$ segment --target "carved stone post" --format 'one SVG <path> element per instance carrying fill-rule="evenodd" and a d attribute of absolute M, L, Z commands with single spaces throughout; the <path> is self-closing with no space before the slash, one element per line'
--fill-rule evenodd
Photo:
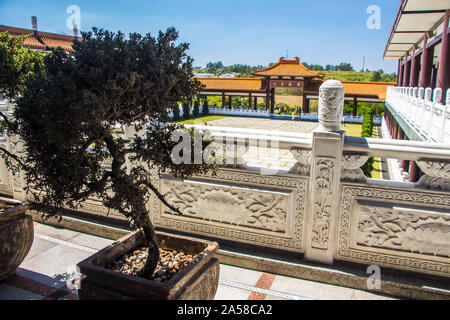
<path fill-rule="evenodd" d="M 307 220 L 307 245 L 305 255 L 307 260 L 328 264 L 332 264 L 334 255 L 336 238 L 335 233 L 335 226 L 339 211 L 339 191 L 341 176 L 341 166 L 343 155 L 343 145 L 346 131 L 340 130 L 340 124 L 343 113 L 344 101 L 344 87 L 338 80 L 328 80 L 319 89 L 319 128 L 313 133 L 313 137 L 309 200 Z"/>
<path fill-rule="evenodd" d="M 27 192 L 23 189 L 26 187 L 25 176 L 24 171 L 18 171 L 12 175 L 12 194 L 14 199 L 25 202 L 27 201 Z M 23 143 L 17 135 L 13 135 L 8 138 L 8 148 L 11 153 L 20 156 L 23 151 Z"/>

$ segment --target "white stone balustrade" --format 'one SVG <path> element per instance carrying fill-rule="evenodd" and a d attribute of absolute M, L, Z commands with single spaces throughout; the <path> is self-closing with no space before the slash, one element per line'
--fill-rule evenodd
<path fill-rule="evenodd" d="M 338 81 L 326 81 L 320 89 L 320 127 L 313 133 L 305 134 L 264 130 L 207 126 L 193 126 L 220 140 L 232 140 L 236 146 L 241 145 L 245 151 L 252 141 L 263 139 L 270 144 L 275 143 L 281 150 L 289 150 L 297 162 L 295 171 L 264 174 L 260 168 L 249 168 L 244 165 L 237 168 L 222 167 L 214 174 L 199 175 L 184 181 L 162 174 L 152 174 L 151 178 L 170 203 L 176 203 L 183 215 L 176 214 L 161 204 L 156 196 L 152 196 L 147 205 L 157 228 L 257 246 L 288 251 L 315 262 L 329 264 L 339 260 L 450 277 L 450 145 L 445 143 L 352 137 L 346 135 L 339 127 L 344 100 L 344 89 Z M 434 136 L 443 125 L 449 107 L 442 108 L 440 93 L 426 89 L 395 88 L 389 92 L 389 103 L 398 113 L 414 122 L 416 127 Z M 416 161 L 425 174 L 418 183 L 366 179 L 360 170 L 369 157 Z M 13 175 L 0 162 L 0 193 L 26 200 L 27 195 L 19 194 L 24 181 Z M 92 219 L 105 215 L 121 220 L 119 213 L 111 212 L 98 201 L 91 199 L 82 204 L 81 210 L 88 213 Z M 0 143 L 12 152 L 17 152 L 9 139 Z M 436 127 L 430 126 L 426 121 L 433 121 Z M 417 111 L 411 112 L 411 105 Z"/>
<path fill-rule="evenodd" d="M 425 141 L 444 143 L 450 143 L 450 88 L 447 92 L 444 98 L 442 89 L 438 88 L 434 89 L 428 88 L 394 87 L 390 87 L 387 92 L 386 103 L 394 109 L 419 135 L 423 137 Z"/>

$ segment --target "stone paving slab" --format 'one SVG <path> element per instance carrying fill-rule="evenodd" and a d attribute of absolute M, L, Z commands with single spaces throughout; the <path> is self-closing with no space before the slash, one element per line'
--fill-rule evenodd
<path fill-rule="evenodd" d="M 77 263 L 91 255 L 93 248 L 99 249 L 109 244 L 112 240 L 35 223 L 35 237 L 33 245 L 33 256 L 22 263 L 15 276 L 7 279 L 0 285 L 0 300 L 10 299 L 15 300 L 77 300 L 77 291 L 67 288 L 70 272 Z M 315 299 L 386 299 L 388 298 L 367 292 L 309 281 L 271 274 L 258 271 L 221 264 L 219 285 L 215 300 L 292 300 Z M 53 246 L 47 246 L 49 241 Z"/>
<path fill-rule="evenodd" d="M 256 118 L 234 117 L 231 117 L 208 122 L 208 125 L 224 127 L 240 128 L 255 129 L 260 129 L 280 131 L 296 132 L 303 133 L 310 133 L 314 131 L 319 126 L 318 122 L 296 121 L 283 120 L 265 119 Z"/>

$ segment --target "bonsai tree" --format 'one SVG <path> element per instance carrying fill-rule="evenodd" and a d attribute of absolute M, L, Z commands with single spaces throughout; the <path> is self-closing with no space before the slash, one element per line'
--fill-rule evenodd
<path fill-rule="evenodd" d="M 203 109 L 202 112 L 204 116 L 208 116 L 209 114 L 209 110 L 208 101 L 207 97 L 204 101 L 203 105 Z"/>
<path fill-rule="evenodd" d="M 173 27 L 155 37 L 150 35 L 130 34 L 127 40 L 122 32 L 114 33 L 93 28 L 92 32 L 84 33 L 82 40 L 73 42 L 74 53 L 68 53 L 59 48 L 44 58 L 44 71 L 28 77 L 14 113 L 16 127 L 24 145 L 20 163 L 24 173 L 27 186 L 26 190 L 34 196 L 35 206 L 47 215 L 59 215 L 63 207 L 76 208 L 84 201 L 92 196 L 102 199 L 105 206 L 116 210 L 128 218 L 133 227 L 142 231 L 148 244 L 148 258 L 140 273 L 141 277 L 151 279 L 159 258 L 158 240 L 146 206 L 150 193 L 154 193 L 165 205 L 179 214 L 183 214 L 177 208 L 169 204 L 153 183 L 150 172 L 166 172 L 181 179 L 213 169 L 213 165 L 205 164 L 174 163 L 171 152 L 177 143 L 172 141 L 172 134 L 183 126 L 162 122 L 169 108 L 181 100 L 189 99 L 197 92 L 198 84 L 193 78 L 191 58 L 186 55 L 188 44 L 174 44 L 179 35 Z M 119 127 L 134 130 L 134 135 L 117 135 Z M 209 145 L 211 141 L 202 141 L 202 151 Z M 196 133 L 192 130 L 188 133 L 193 137 Z"/>

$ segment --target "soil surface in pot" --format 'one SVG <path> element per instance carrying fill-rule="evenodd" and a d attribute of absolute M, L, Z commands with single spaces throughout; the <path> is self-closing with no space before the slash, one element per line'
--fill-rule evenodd
<path fill-rule="evenodd" d="M 160 248 L 160 257 L 152 280 L 163 282 L 169 280 L 190 263 L 198 256 L 196 255 L 190 255 L 180 251 L 172 250 L 165 250 Z M 148 248 L 142 247 L 126 254 L 121 258 L 115 261 L 106 267 L 117 272 L 120 272 L 125 275 L 130 275 L 139 276 L 139 272 L 143 267 L 148 255 Z"/>

